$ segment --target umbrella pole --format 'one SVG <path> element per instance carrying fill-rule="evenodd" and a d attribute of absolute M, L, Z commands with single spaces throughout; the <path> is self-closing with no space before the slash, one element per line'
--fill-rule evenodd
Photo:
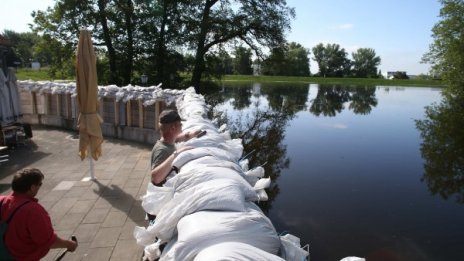
<path fill-rule="evenodd" d="M 88 148 L 88 158 L 89 162 L 90 174 L 90 178 L 91 180 L 95 180 L 94 171 L 93 160 L 91 154 L 90 145 Z"/>

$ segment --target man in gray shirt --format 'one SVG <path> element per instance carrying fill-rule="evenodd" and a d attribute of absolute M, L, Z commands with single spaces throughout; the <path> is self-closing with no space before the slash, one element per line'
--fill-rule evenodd
<path fill-rule="evenodd" d="M 173 169 L 172 163 L 177 155 L 181 152 L 193 148 L 189 146 L 185 146 L 177 150 L 174 143 L 179 142 L 186 141 L 196 136 L 201 131 L 199 130 L 186 132 L 182 132 L 182 125 L 180 116 L 175 110 L 164 110 L 159 116 L 159 125 L 161 137 L 155 144 L 152 150 L 151 157 L 151 172 L 152 182 L 155 186 L 159 186 L 163 185 L 167 177 Z"/>

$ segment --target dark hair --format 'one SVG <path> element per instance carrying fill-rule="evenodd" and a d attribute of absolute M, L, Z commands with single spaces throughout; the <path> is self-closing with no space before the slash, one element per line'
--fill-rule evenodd
<path fill-rule="evenodd" d="M 24 193 L 30 190 L 31 186 L 33 185 L 37 185 L 41 184 L 41 183 L 44 178 L 44 176 L 40 170 L 35 168 L 27 168 L 17 172 L 14 176 L 12 182 L 12 188 L 14 192 Z"/>
<path fill-rule="evenodd" d="M 175 123 L 173 122 L 181 121 L 181 117 L 179 115 L 177 111 L 168 109 L 161 112 L 159 116 L 159 122 L 162 124 Z"/>

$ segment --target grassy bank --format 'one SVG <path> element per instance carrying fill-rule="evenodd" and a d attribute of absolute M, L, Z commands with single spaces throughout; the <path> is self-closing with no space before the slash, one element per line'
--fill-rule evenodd
<path fill-rule="evenodd" d="M 370 86 L 377 86 L 381 85 L 386 86 L 434 86 L 439 87 L 443 86 L 443 82 L 436 80 L 394 80 L 378 79 L 356 78 L 333 78 L 311 77 L 272 76 L 262 76 L 240 75 L 226 75 L 219 81 L 230 82 L 234 81 L 239 82 L 253 82 L 268 83 L 272 82 L 305 83 L 328 84 L 353 85 Z M 18 69 L 17 74 L 17 78 L 20 80 L 48 81 L 52 80 L 48 74 L 48 71 L 45 67 L 39 70 L 25 69 Z M 69 81 L 74 79 L 65 79 Z M 188 74 L 184 75 L 189 78 Z"/>
<path fill-rule="evenodd" d="M 271 82 L 293 82 L 323 84 L 357 85 L 368 86 L 433 86 L 442 87 L 444 82 L 437 80 L 424 80 L 420 79 L 396 80 L 379 79 L 357 78 L 333 78 L 311 77 L 303 77 L 281 76 L 259 76 L 237 75 L 228 75 L 223 77 L 222 81 L 258 82 L 262 83 Z"/>

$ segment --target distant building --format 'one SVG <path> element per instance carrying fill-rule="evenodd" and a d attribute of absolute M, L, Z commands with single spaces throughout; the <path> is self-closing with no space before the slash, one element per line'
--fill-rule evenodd
<path fill-rule="evenodd" d="M 31 68 L 37 70 L 41 68 L 41 66 L 39 62 L 32 62 L 31 64 Z"/>
<path fill-rule="evenodd" d="M 260 63 L 255 61 L 252 65 L 253 73 L 254 76 L 258 76 L 261 75 L 261 65 Z"/>
<path fill-rule="evenodd" d="M 394 71 L 392 72 L 387 72 L 386 77 L 384 78 L 389 79 L 394 79 L 395 75 L 407 75 L 406 71 Z"/>

